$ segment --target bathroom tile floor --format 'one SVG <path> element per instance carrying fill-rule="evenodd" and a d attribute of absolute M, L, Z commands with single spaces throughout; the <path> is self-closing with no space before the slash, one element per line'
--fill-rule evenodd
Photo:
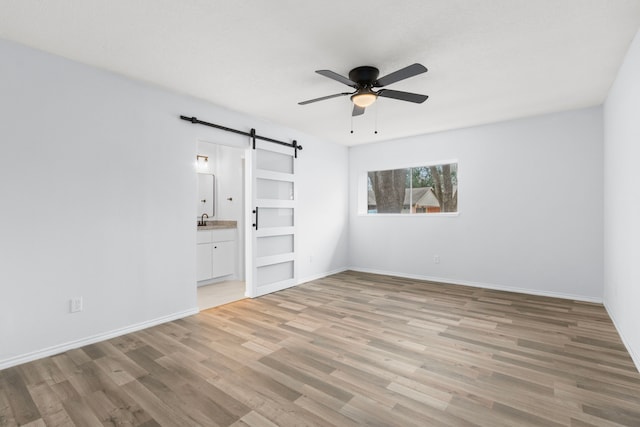
<path fill-rule="evenodd" d="M 204 310 L 233 302 L 240 300 L 245 298 L 245 281 L 226 281 L 204 286 L 198 287 L 197 296 L 198 306 L 200 310 Z"/>

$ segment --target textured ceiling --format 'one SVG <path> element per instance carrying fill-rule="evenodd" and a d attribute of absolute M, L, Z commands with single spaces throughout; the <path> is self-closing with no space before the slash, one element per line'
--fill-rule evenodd
<path fill-rule="evenodd" d="M 632 39 L 640 25 L 640 1 L 634 0 L 368 0 L 364 1 L 212 0 L 0 0 L 0 37 L 11 40 L 167 88 L 348 145 L 364 143 L 594 105 L 602 103 Z M 353 67 L 373 64 L 384 75 L 415 62 L 425 64 L 429 72 L 395 84 L 388 88 L 427 94 L 431 97 L 423 104 L 414 104 L 381 97 L 363 116 L 351 120 L 351 104 L 347 96 L 299 107 L 296 102 L 350 90 L 345 86 L 313 72 L 318 69 L 329 69 L 346 76 Z"/>

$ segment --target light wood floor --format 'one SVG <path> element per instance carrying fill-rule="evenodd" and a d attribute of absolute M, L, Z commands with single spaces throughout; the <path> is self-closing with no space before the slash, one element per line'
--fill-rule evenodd
<path fill-rule="evenodd" d="M 640 377 L 602 305 L 350 272 L 346 272 L 253 300 L 248 299 L 205 311 L 200 314 L 16 367 L 0 371 L 0 426 L 43 425 L 243 426 L 475 426 L 640 426 Z"/>

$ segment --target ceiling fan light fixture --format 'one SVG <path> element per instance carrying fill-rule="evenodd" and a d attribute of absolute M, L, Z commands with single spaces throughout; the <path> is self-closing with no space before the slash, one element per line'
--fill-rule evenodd
<path fill-rule="evenodd" d="M 355 94 L 350 97 L 352 101 L 357 107 L 365 108 L 371 105 L 375 102 L 377 98 L 377 94 L 370 90 L 365 90 L 367 91 L 362 91 Z"/>

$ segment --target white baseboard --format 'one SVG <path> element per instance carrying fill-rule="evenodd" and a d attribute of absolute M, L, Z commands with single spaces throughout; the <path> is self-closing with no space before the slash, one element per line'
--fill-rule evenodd
<path fill-rule="evenodd" d="M 328 276 L 336 274 L 349 270 L 348 266 L 342 268 L 336 269 L 331 271 L 302 278 L 299 279 L 297 285 L 320 279 L 324 278 Z"/>
<path fill-rule="evenodd" d="M 393 276 L 405 278 L 443 283 L 457 285 L 461 285 L 480 288 L 521 293 L 526 294 L 567 299 L 586 302 L 599 303 L 603 302 L 602 298 L 590 297 L 582 295 L 578 295 L 524 288 L 514 287 L 478 282 L 438 277 L 410 274 L 398 272 L 387 271 L 358 267 L 353 266 L 348 269 L 360 272 Z"/>
<path fill-rule="evenodd" d="M 631 345 L 629 341 L 625 336 L 616 319 L 611 310 L 610 310 L 605 302 L 603 304 L 617 331 L 631 358 L 635 365 L 636 369 L 640 372 L 640 354 L 636 353 Z"/>
<path fill-rule="evenodd" d="M 6 359 L 0 360 L 0 370 L 42 358 L 58 354 L 70 350 L 94 343 L 137 331 L 192 315 L 197 314 L 200 310 L 196 307 L 190 309 L 136 324 L 76 340 L 35 351 Z"/>
<path fill-rule="evenodd" d="M 249 298 L 257 297 L 282 290 L 315 280 L 321 279 L 328 276 L 349 270 L 347 267 L 337 269 L 310 276 L 307 276 L 303 278 L 299 278 L 297 281 L 291 281 L 284 284 L 280 282 L 274 284 L 261 286 L 258 290 L 256 295 L 254 296 L 245 293 L 245 296 Z"/>
<path fill-rule="evenodd" d="M 256 297 L 258 297 L 279 291 L 296 286 L 297 286 L 297 282 L 293 279 L 287 279 L 287 280 L 274 283 L 266 285 L 258 286 L 256 292 Z"/>

